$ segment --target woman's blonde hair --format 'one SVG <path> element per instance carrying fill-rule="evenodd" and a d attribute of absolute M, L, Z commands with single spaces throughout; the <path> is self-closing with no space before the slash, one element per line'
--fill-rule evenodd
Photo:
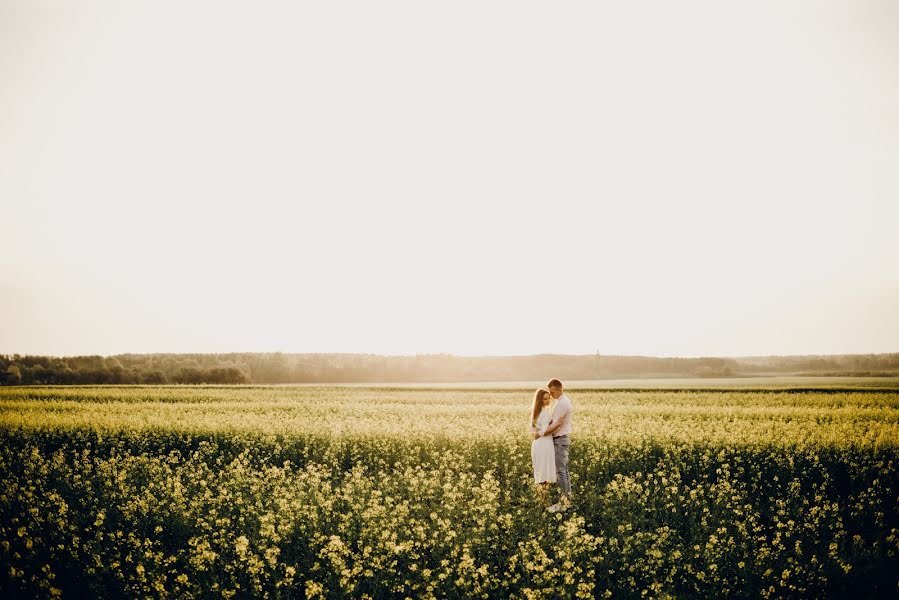
<path fill-rule="evenodd" d="M 535 426 L 540 413 L 543 407 L 543 395 L 550 392 L 545 388 L 540 388 L 536 390 L 533 403 L 531 425 Z"/>

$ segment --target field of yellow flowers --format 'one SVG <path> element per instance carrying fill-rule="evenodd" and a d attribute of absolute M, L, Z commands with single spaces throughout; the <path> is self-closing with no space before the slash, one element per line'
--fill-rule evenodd
<path fill-rule="evenodd" d="M 325 387 L 122 387 L 0 388 L 0 597 L 448 598 L 887 597 L 899 596 L 899 388 L 790 390 L 764 389 L 567 390 L 576 408 L 570 462 L 574 503 L 569 511 L 552 515 L 542 508 L 533 490 L 527 420 L 532 389 Z"/>

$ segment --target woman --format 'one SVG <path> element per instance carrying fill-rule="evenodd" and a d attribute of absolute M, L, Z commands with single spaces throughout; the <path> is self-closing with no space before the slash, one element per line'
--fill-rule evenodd
<path fill-rule="evenodd" d="M 540 436 L 532 441 L 532 462 L 535 482 L 538 486 L 538 491 L 544 504 L 548 506 L 548 486 L 556 481 L 555 453 L 552 437 L 542 435 L 551 422 L 552 411 L 549 407 L 551 399 L 550 393 L 547 389 L 541 388 L 536 391 L 533 404 L 531 419 L 531 433 Z"/>

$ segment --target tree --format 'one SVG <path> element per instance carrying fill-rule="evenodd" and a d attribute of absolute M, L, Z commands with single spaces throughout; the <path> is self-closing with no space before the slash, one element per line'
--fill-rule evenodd
<path fill-rule="evenodd" d="M 141 383 L 153 385 L 158 385 L 167 383 L 167 380 L 164 374 L 159 370 L 152 370 L 144 372 L 141 378 Z"/>
<path fill-rule="evenodd" d="M 4 383 L 8 385 L 18 385 L 22 383 L 22 375 L 20 367 L 14 364 L 6 368 L 4 379 Z"/>

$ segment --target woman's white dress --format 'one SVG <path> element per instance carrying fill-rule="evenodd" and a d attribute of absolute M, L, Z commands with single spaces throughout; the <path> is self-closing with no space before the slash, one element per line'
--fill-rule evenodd
<path fill-rule="evenodd" d="M 532 461 L 534 473 L 534 478 L 536 483 L 551 482 L 556 482 L 555 454 L 553 440 L 552 436 L 544 436 L 532 441 Z M 552 412 L 549 407 L 544 407 L 541 412 L 536 422 L 536 427 L 532 431 L 542 431 L 547 428 L 551 420 Z"/>

